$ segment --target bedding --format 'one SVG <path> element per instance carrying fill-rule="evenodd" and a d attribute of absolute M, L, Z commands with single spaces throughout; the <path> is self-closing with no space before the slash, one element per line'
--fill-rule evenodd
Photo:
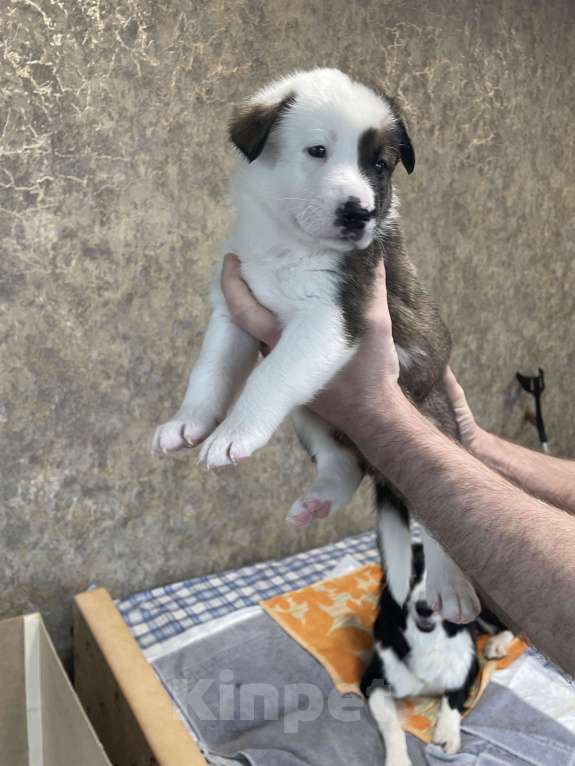
<path fill-rule="evenodd" d="M 142 649 L 151 649 L 195 626 L 223 617 L 240 609 L 251 606 L 288 590 L 296 589 L 326 577 L 341 558 L 349 554 L 361 564 L 379 561 L 374 532 L 367 532 L 333 543 L 278 560 L 272 560 L 151 589 L 134 594 L 117 602 L 118 609 Z"/>
<path fill-rule="evenodd" d="M 338 692 L 327 672 L 315 658 L 287 634 L 259 607 L 259 602 L 378 561 L 374 535 L 367 533 L 281 560 L 265 562 L 135 594 L 117 603 L 122 615 L 177 706 L 192 736 L 197 740 L 209 764 L 250 764 L 256 766 L 321 766 L 329 764 L 384 763 L 383 746 L 365 705 L 357 696 Z M 575 766 L 575 686 L 572 680 L 532 648 L 506 669 L 497 669 L 479 705 L 464 719 L 462 752 L 450 757 L 433 745 L 425 745 L 409 734 L 408 746 L 413 766 L 436 766 L 447 763 L 462 766 Z M 237 720 L 237 710 L 228 709 L 227 720 L 211 720 L 227 688 L 239 689 L 249 681 L 271 685 L 278 691 L 280 705 L 275 720 L 266 720 L 261 703 L 249 720 Z M 316 688 L 309 721 L 300 721 L 299 703 L 281 690 L 302 683 Z M 335 699 L 340 706 L 359 704 L 359 720 L 343 723 L 333 719 L 328 702 Z M 211 684 L 200 711 L 210 711 L 205 721 L 194 706 L 194 684 L 199 680 Z M 297 723 L 297 734 L 288 730 Z"/>
<path fill-rule="evenodd" d="M 231 629 L 219 631 L 163 656 L 153 665 L 197 739 L 210 764 L 248 764 L 254 766 L 346 766 L 350 764 L 384 764 L 384 748 L 365 701 L 353 694 L 340 694 L 324 668 L 266 614 L 260 612 Z M 575 730 L 526 702 L 512 685 L 497 683 L 497 671 L 478 705 L 462 720 L 462 750 L 456 756 L 447 756 L 438 748 L 408 735 L 408 749 L 413 766 L 435 766 L 446 762 L 460 766 L 575 766 Z M 503 672 L 509 672 L 529 659 L 525 654 Z M 573 693 L 571 689 L 568 705 L 573 705 Z"/>

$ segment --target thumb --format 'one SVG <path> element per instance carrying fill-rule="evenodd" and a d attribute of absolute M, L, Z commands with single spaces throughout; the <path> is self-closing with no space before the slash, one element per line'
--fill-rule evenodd
<path fill-rule="evenodd" d="M 382 259 L 375 270 L 371 299 L 366 315 L 366 318 L 369 325 L 377 325 L 380 329 L 384 329 L 391 335 L 391 318 L 389 312 L 387 298 L 386 273 L 385 266 Z"/>
<path fill-rule="evenodd" d="M 383 261 L 377 267 L 375 273 L 371 299 L 366 314 L 366 332 L 361 344 L 359 353 L 366 359 L 370 360 L 370 368 L 374 363 L 378 366 L 381 377 L 396 380 L 399 376 L 399 362 L 392 335 L 392 322 L 388 306 L 385 267 Z"/>

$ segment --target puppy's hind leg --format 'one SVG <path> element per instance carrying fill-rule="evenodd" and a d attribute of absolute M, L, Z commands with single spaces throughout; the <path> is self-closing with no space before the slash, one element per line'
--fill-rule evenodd
<path fill-rule="evenodd" d="M 376 688 L 370 695 L 368 701 L 369 707 L 383 739 L 386 753 L 386 766 L 412 766 L 408 755 L 406 737 L 400 722 L 395 701 L 388 690 L 381 688 Z"/>
<path fill-rule="evenodd" d="M 323 518 L 341 509 L 351 500 L 363 477 L 363 472 L 357 456 L 354 451 L 335 439 L 327 423 L 306 408 L 298 407 L 292 413 L 292 420 L 299 438 L 316 464 L 316 477 L 313 483 L 293 505 L 285 521 L 295 526 L 305 526 L 315 519 Z"/>

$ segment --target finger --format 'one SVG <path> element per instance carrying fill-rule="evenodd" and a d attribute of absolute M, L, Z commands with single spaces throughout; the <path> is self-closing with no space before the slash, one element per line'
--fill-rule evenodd
<path fill-rule="evenodd" d="M 228 253 L 224 258 L 221 279 L 221 287 L 233 321 L 246 332 L 270 347 L 276 344 L 279 333 L 279 328 L 275 316 L 258 302 L 241 276 L 241 265 L 239 259 L 233 253 Z"/>
<path fill-rule="evenodd" d="M 450 366 L 449 365 L 445 368 L 444 377 L 444 382 L 447 387 L 452 389 L 459 384 Z"/>
<path fill-rule="evenodd" d="M 450 366 L 447 366 L 444 375 L 444 384 L 450 400 L 453 405 L 463 404 L 467 405 L 465 394 L 463 389 L 456 378 Z"/>
<path fill-rule="evenodd" d="M 221 276 L 221 287 L 229 307 L 239 313 L 240 311 L 250 307 L 255 301 L 254 297 L 249 288 L 241 276 L 241 263 L 238 257 L 232 253 L 227 253 L 224 257 L 223 266 Z"/>
<path fill-rule="evenodd" d="M 370 305 L 367 312 L 367 318 L 369 322 L 373 322 L 379 325 L 385 325 L 389 327 L 389 331 L 391 331 L 391 319 L 389 313 L 387 298 L 386 277 L 385 265 L 381 260 L 375 270 L 373 287 Z"/>

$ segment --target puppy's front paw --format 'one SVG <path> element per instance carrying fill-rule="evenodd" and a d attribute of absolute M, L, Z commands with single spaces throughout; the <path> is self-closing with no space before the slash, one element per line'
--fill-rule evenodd
<path fill-rule="evenodd" d="M 197 446 L 211 433 L 218 423 L 218 417 L 213 415 L 179 411 L 173 419 L 161 425 L 156 430 L 152 442 L 152 450 L 155 454 L 162 455 L 170 454 L 185 449 Z"/>
<path fill-rule="evenodd" d="M 433 734 L 433 743 L 442 748 L 444 752 L 450 755 L 457 753 L 460 749 L 461 743 L 459 716 L 455 713 L 452 715 L 440 716 Z"/>
<path fill-rule="evenodd" d="M 489 639 L 484 650 L 484 656 L 489 660 L 493 660 L 500 659 L 508 655 L 510 645 L 514 638 L 513 634 L 509 631 L 502 631 Z"/>
<path fill-rule="evenodd" d="M 434 610 L 440 613 L 445 620 L 458 624 L 463 624 L 471 622 L 478 616 L 481 610 L 481 605 L 478 597 L 472 585 L 455 564 L 446 561 L 446 565 L 440 567 L 438 571 L 428 570 L 426 590 L 428 602 L 433 605 Z"/>
<path fill-rule="evenodd" d="M 247 427 L 242 424 L 234 425 L 228 417 L 204 442 L 199 457 L 199 462 L 204 464 L 209 468 L 215 468 L 239 463 L 246 460 L 258 449 L 264 446 L 272 435 Z"/>

